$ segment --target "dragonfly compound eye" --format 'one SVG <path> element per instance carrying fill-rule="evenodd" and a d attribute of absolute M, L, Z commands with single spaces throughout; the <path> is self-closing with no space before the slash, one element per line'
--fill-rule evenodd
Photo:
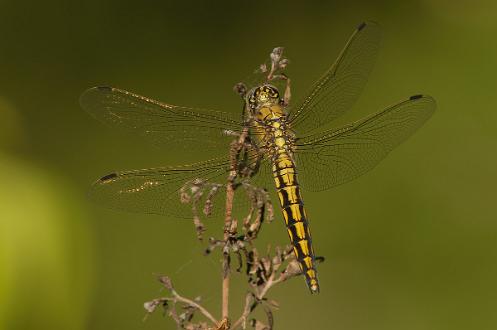
<path fill-rule="evenodd" d="M 277 88 L 271 85 L 263 85 L 255 88 L 250 91 L 247 96 L 247 102 L 251 110 L 255 110 L 261 106 L 278 104 L 280 101 L 279 90 L 278 92 Z"/>

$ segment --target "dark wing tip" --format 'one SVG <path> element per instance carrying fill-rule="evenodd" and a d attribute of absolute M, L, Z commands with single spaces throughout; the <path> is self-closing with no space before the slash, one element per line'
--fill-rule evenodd
<path fill-rule="evenodd" d="M 420 94 L 416 95 L 414 95 L 409 98 L 410 100 L 414 100 L 419 99 L 424 97 L 424 95 Z"/>
<path fill-rule="evenodd" d="M 113 173 L 106 175 L 100 178 L 97 182 L 98 183 L 104 183 L 113 179 L 117 177 L 118 175 L 116 173 Z"/>
<path fill-rule="evenodd" d="M 361 31 L 365 26 L 366 28 L 367 23 L 366 22 L 362 22 L 357 28 L 358 31 Z"/>
<path fill-rule="evenodd" d="M 377 22 L 371 21 L 366 21 L 362 22 L 357 28 L 357 31 L 361 31 L 362 30 L 367 26 L 371 26 L 371 27 L 375 26 L 377 27 L 379 26 Z"/>
<path fill-rule="evenodd" d="M 414 95 L 409 98 L 409 101 L 423 100 L 424 101 L 433 104 L 434 109 L 436 106 L 436 101 L 432 96 L 428 95 L 418 94 L 419 95 Z"/>
<path fill-rule="evenodd" d="M 432 115 L 435 111 L 437 107 L 437 103 L 435 99 L 432 97 L 428 95 L 417 94 L 410 97 L 406 102 L 408 102 L 412 101 L 414 103 L 423 105 L 422 106 L 422 110 L 418 110 L 424 112 L 428 115 L 427 118 Z"/>
<path fill-rule="evenodd" d="M 416 94 L 418 95 L 414 95 L 410 97 L 409 96 L 409 100 L 417 100 L 422 99 L 428 101 L 432 101 L 430 102 L 436 103 L 436 101 L 432 96 L 424 94 Z"/>

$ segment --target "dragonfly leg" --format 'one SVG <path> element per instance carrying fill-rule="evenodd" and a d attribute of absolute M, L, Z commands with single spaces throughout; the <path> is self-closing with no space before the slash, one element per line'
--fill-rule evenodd
<path fill-rule="evenodd" d="M 283 104 L 284 106 L 288 106 L 290 102 L 291 96 L 291 81 L 289 77 L 286 74 L 282 73 L 281 74 L 275 75 L 271 78 L 274 79 L 272 80 L 277 79 L 286 81 L 285 92 L 284 91 Z"/>
<path fill-rule="evenodd" d="M 289 78 L 287 77 L 286 81 L 286 85 L 284 94 L 284 98 L 283 101 L 285 106 L 288 106 L 290 102 L 291 96 L 291 83 Z"/>

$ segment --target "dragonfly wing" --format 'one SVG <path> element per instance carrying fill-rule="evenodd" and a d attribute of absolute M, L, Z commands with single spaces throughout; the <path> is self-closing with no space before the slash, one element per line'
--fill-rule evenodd
<path fill-rule="evenodd" d="M 325 190 L 349 181 L 365 173 L 375 167 L 390 151 L 409 137 L 430 118 L 436 107 L 435 101 L 432 97 L 418 95 L 357 122 L 338 129 L 299 139 L 296 146 L 296 157 L 303 188 L 313 191 Z"/>
<path fill-rule="evenodd" d="M 205 197 L 216 184 L 221 184 L 226 181 L 227 173 L 229 169 L 229 163 L 227 158 L 222 158 L 209 161 L 178 167 L 166 167 L 118 172 L 107 175 L 96 181 L 91 188 L 89 194 L 91 199 L 113 209 L 142 213 L 169 215 L 180 218 L 192 219 L 192 204 L 181 203 L 182 192 L 192 195 L 203 185 Z M 220 199 L 224 199 L 223 195 Z"/>
<path fill-rule="evenodd" d="M 229 113 L 183 107 L 163 103 L 126 91 L 110 87 L 94 87 L 84 92 L 80 99 L 81 106 L 92 115 L 103 122 L 141 133 L 151 139 L 154 143 L 166 146 L 175 150 L 179 148 L 201 150 L 208 148 L 225 151 L 233 137 L 229 137 L 229 132 L 236 132 L 241 130 L 241 121 L 234 118 Z"/>
<path fill-rule="evenodd" d="M 349 40 L 336 61 L 314 85 L 308 95 L 299 105 L 290 112 L 289 120 L 293 129 L 300 135 L 325 125 L 337 118 L 350 109 L 358 98 L 366 83 L 370 72 L 376 60 L 381 35 L 379 26 L 373 22 L 365 22 L 358 27 Z"/>
<path fill-rule="evenodd" d="M 216 217 L 223 215 L 225 208 L 226 182 L 230 168 L 230 161 L 228 157 L 224 157 L 194 164 L 175 167 L 163 167 L 139 170 L 117 172 L 105 176 L 96 181 L 88 192 L 91 199 L 112 209 L 132 212 L 165 215 L 169 215 L 178 218 L 193 219 L 192 201 L 197 200 L 196 204 L 199 215 L 204 215 L 204 209 L 207 205 L 210 209 L 209 216 Z M 235 194 L 233 210 L 245 213 L 250 209 L 251 197 L 246 189 L 239 188 Z M 251 187 L 259 187 L 258 183 L 262 182 L 259 173 L 266 173 L 269 167 L 263 159 L 259 170 L 247 182 L 251 186 L 243 185 L 247 189 Z M 260 156 L 250 153 L 243 166 L 254 167 L 260 160 Z"/>

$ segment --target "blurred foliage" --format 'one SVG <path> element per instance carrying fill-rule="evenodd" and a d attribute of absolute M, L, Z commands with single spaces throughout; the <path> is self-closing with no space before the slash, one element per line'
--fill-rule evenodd
<path fill-rule="evenodd" d="M 237 112 L 241 105 L 231 86 L 248 76 L 274 46 L 285 46 L 295 95 L 297 99 L 334 59 L 357 24 L 366 19 L 379 21 L 385 36 L 378 62 L 358 106 L 336 124 L 353 120 L 417 93 L 431 94 L 438 100 L 438 112 L 415 136 L 391 154 L 376 170 L 351 183 L 321 194 L 304 194 L 311 220 L 317 253 L 328 259 L 320 268 L 322 294 L 310 297 L 302 281 L 293 281 L 273 293 L 283 308 L 275 315 L 277 328 L 288 329 L 495 329 L 497 322 L 497 210 L 495 199 L 497 192 L 497 117 L 495 91 L 497 72 L 497 19 L 496 2 L 488 0 L 450 2 L 446 0 L 392 1 L 276 1 L 272 2 L 190 1 L 137 3 L 132 1 L 0 1 L 0 73 L 0 320 L 5 329 L 173 329 L 173 324 L 157 315 L 142 324 L 142 303 L 158 295 L 159 287 L 152 273 L 168 273 L 184 294 L 201 295 L 210 309 L 220 307 L 220 273 L 216 258 L 202 258 L 191 223 L 160 217 L 112 212 L 89 204 L 84 195 L 92 180 L 113 170 L 177 164 L 210 157 L 206 154 L 181 154 L 149 146 L 141 139 L 103 126 L 78 108 L 78 96 L 89 86 L 109 84 L 172 103 Z M 285 245 L 287 238 L 280 220 L 264 229 L 261 241 Z M 245 285 L 236 280 L 233 295 L 234 308 L 240 307 Z"/>
<path fill-rule="evenodd" d="M 1 267 L 0 288 L 0 329 L 83 329 L 88 310 L 92 269 L 91 256 L 92 248 L 88 230 L 89 219 L 71 187 L 61 183 L 58 179 L 30 166 L 0 154 L 0 179 L 2 183 L 0 190 L 0 197 L 2 204 L 0 208 L 2 219 L 0 223 L 0 263 Z"/>

